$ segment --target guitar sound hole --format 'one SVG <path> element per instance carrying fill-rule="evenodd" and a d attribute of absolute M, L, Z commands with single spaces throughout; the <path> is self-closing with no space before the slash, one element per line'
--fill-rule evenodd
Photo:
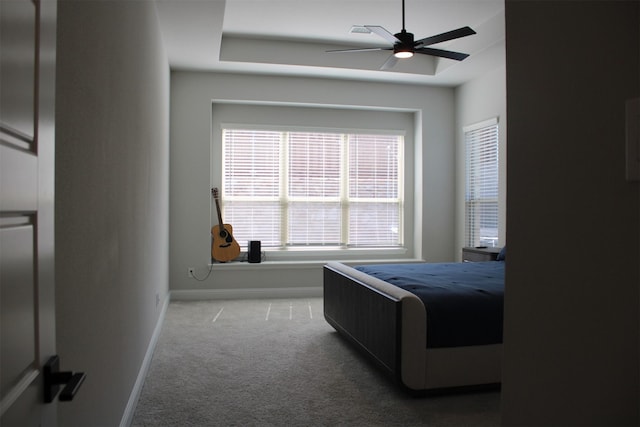
<path fill-rule="evenodd" d="M 233 240 L 233 238 L 224 228 L 219 234 L 222 239 L 225 239 L 223 240 L 229 244 L 224 245 L 220 245 L 220 247 L 228 247 Z"/>

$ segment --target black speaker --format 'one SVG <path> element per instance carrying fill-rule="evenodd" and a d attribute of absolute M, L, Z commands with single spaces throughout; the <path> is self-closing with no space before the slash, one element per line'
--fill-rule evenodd
<path fill-rule="evenodd" d="M 261 241 L 248 241 L 248 262 L 251 263 L 260 263 L 261 261 Z"/>

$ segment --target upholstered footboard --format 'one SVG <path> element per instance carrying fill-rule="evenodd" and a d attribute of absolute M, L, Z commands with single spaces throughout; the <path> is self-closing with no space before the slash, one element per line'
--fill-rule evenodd
<path fill-rule="evenodd" d="M 410 389 L 417 390 L 425 389 L 426 317 L 424 306 L 419 298 L 409 292 L 367 275 L 340 263 L 330 262 L 324 268 L 324 313 L 326 321 L 368 355 L 384 370 Z"/>
<path fill-rule="evenodd" d="M 330 261 L 324 268 L 324 315 L 327 322 L 373 360 L 387 373 L 411 390 L 416 391 L 437 390 L 474 386 L 495 385 L 501 383 L 501 364 L 502 344 L 427 349 L 426 310 L 421 300 L 411 293 L 340 263 Z"/>

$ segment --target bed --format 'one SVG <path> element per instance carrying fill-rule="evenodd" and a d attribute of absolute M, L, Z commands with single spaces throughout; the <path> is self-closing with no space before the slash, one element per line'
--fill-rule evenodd
<path fill-rule="evenodd" d="M 423 392 L 436 392 L 483 387 L 497 387 L 501 382 L 502 329 L 504 284 L 504 249 L 496 261 L 480 262 L 363 265 L 351 267 L 338 262 L 329 262 L 323 267 L 324 317 L 328 323 L 366 355 L 385 372 L 410 391 Z"/>

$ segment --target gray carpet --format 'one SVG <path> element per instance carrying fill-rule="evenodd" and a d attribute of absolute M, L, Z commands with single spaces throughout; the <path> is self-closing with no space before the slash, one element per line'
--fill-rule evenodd
<path fill-rule="evenodd" d="M 163 327 L 133 420 L 133 426 L 392 426 L 496 426 L 500 424 L 500 392 L 420 397 L 412 397 L 400 389 L 344 341 L 323 318 L 321 298 L 283 300 L 231 300 L 184 302 L 173 302 L 169 305 Z"/>

